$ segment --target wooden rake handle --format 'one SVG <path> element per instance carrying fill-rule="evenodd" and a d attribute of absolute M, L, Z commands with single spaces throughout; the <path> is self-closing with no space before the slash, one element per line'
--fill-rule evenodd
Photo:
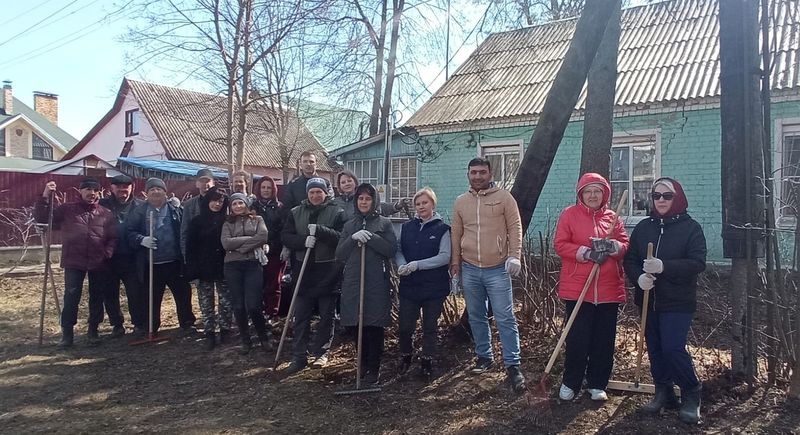
<path fill-rule="evenodd" d="M 589 287 L 599 271 L 599 264 L 595 262 L 583 287 L 575 306 L 568 320 L 544 371 L 545 374 L 549 374 L 574 322 L 580 307 L 584 300 Z M 614 232 L 627 199 L 628 193 L 626 189 L 622 194 L 616 209 L 616 214 L 609 232 L 606 238 L 610 238 Z"/>
<path fill-rule="evenodd" d="M 634 380 L 635 385 L 638 387 L 641 377 L 641 364 L 643 356 L 646 325 L 648 315 L 649 303 L 650 289 L 643 290 L 643 300 L 641 317 L 639 331 L 639 339 L 637 345 L 637 356 Z M 653 258 L 654 244 L 650 241 L 647 246 L 647 258 L 649 259 Z"/>

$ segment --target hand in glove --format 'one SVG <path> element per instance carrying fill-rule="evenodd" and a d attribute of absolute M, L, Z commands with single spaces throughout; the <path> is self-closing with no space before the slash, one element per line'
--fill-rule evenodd
<path fill-rule="evenodd" d="M 410 275 L 411 271 L 409 269 L 407 264 L 405 265 L 403 265 L 399 266 L 397 272 L 399 276 L 406 276 Z"/>
<path fill-rule="evenodd" d="M 505 269 L 508 274 L 515 277 L 521 272 L 521 263 L 519 259 L 515 257 L 508 257 L 505 262 Z"/>
<path fill-rule="evenodd" d="M 662 273 L 664 268 L 662 260 L 655 258 L 648 258 L 643 261 L 643 268 L 644 272 L 652 274 L 657 274 Z"/>
<path fill-rule="evenodd" d="M 608 252 L 600 252 L 592 249 L 587 252 L 586 257 L 587 260 L 599 264 L 603 264 L 607 260 L 609 255 Z"/>
<path fill-rule="evenodd" d="M 462 294 L 463 292 L 463 287 L 461 284 L 459 275 L 454 275 L 451 277 L 450 284 L 450 293 L 451 295 L 455 295 Z"/>
<path fill-rule="evenodd" d="M 314 236 L 307 236 L 305 240 L 305 247 L 309 249 L 314 248 L 316 241 L 316 237 Z"/>
<path fill-rule="evenodd" d="M 157 248 L 157 239 L 154 237 L 146 236 L 148 237 L 143 237 L 141 241 L 140 240 L 140 245 L 146 248 L 156 250 Z"/>
<path fill-rule="evenodd" d="M 286 262 L 284 261 L 288 261 L 290 258 L 291 252 L 287 247 L 283 247 L 280 254 L 280 260 Z"/>
<path fill-rule="evenodd" d="M 308 224 L 308 228 L 309 234 L 314 235 L 316 234 L 317 226 L 317 224 Z"/>
<path fill-rule="evenodd" d="M 601 252 L 606 252 L 611 255 L 613 255 L 620 251 L 621 244 L 617 240 L 611 239 L 596 238 L 592 238 L 592 249 Z"/>
<path fill-rule="evenodd" d="M 418 265 L 417 261 L 412 261 L 408 263 L 407 262 L 406 267 L 407 269 L 409 274 L 414 272 L 418 270 Z"/>
<path fill-rule="evenodd" d="M 654 283 L 656 278 L 651 275 L 647 273 L 643 273 L 638 277 L 637 282 L 638 286 L 643 290 L 649 290 L 654 288 Z"/>
<path fill-rule="evenodd" d="M 371 238 L 372 237 L 372 233 L 366 230 L 362 229 L 354 233 L 351 237 L 354 240 L 362 244 L 366 244 Z"/>
<path fill-rule="evenodd" d="M 169 204 L 173 206 L 175 208 L 179 208 L 181 205 L 180 199 L 173 195 L 168 199 Z"/>

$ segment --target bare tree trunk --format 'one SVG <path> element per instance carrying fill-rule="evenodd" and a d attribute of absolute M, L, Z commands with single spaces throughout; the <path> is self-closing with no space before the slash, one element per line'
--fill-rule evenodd
<path fill-rule="evenodd" d="M 390 45 L 388 57 L 385 92 L 384 90 L 381 114 L 381 122 L 378 131 L 383 132 L 387 128 L 391 113 L 393 86 L 395 78 L 397 55 L 397 49 L 399 37 L 399 30 L 403 12 L 405 0 L 393 0 L 393 7 L 392 24 L 390 36 Z"/>
<path fill-rule="evenodd" d="M 247 131 L 247 115 L 249 110 L 251 87 L 251 73 L 253 66 L 251 62 L 251 41 L 252 19 L 252 0 L 244 0 L 243 6 L 245 9 L 244 27 L 242 33 L 242 49 L 244 53 L 242 68 L 241 97 L 238 108 L 238 120 L 235 169 L 241 171 L 244 167 L 243 159 L 245 143 Z"/>
<path fill-rule="evenodd" d="M 513 195 L 519 206 L 524 232 L 528 227 L 557 150 L 574 109 L 592 62 L 597 52 L 600 40 L 597 35 L 603 34 L 618 0 L 597 0 L 587 4 L 578 22 L 567 53 L 550 90 L 531 140 L 527 148 L 512 190 Z"/>
<path fill-rule="evenodd" d="M 370 136 L 377 134 L 380 130 L 381 97 L 383 90 L 383 73 L 385 54 L 385 42 L 387 26 L 387 18 L 388 0 L 381 0 L 381 18 L 380 27 L 377 32 L 370 22 L 363 10 L 359 0 L 355 0 L 355 5 L 360 14 L 361 20 L 366 27 L 371 38 L 373 46 L 376 50 L 376 54 L 374 74 L 373 78 L 374 82 L 372 105 L 369 128 Z"/>
<path fill-rule="evenodd" d="M 607 25 L 594 60 L 588 74 L 587 99 L 585 112 L 580 174 L 591 172 L 599 173 L 608 179 L 610 174 L 609 164 L 613 133 L 613 115 L 615 100 L 615 90 L 617 75 L 617 62 L 619 42 L 621 27 L 620 23 L 621 15 L 621 0 L 618 0 L 614 12 Z"/>

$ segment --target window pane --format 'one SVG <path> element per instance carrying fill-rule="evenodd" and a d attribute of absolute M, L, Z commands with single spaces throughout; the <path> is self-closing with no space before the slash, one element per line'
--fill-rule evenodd
<path fill-rule="evenodd" d="M 487 158 L 492 165 L 492 179 L 499 183 L 503 181 L 503 154 L 490 154 L 485 157 Z"/>
<path fill-rule="evenodd" d="M 783 156 L 784 154 L 782 173 L 782 195 L 781 214 L 784 216 L 794 216 L 797 214 L 798 198 L 800 187 L 800 134 L 787 134 L 783 138 Z"/>
<path fill-rule="evenodd" d="M 611 173 L 611 181 L 625 181 L 629 180 L 629 159 L 630 151 L 629 147 L 623 146 L 625 147 L 613 147 L 611 153 L 611 163 L 610 167 Z"/>
<path fill-rule="evenodd" d="M 611 209 L 616 209 L 620 197 L 623 192 L 624 191 L 629 188 L 628 182 L 612 182 L 611 185 L 612 189 L 612 193 L 610 201 L 608 205 Z M 629 196 L 628 202 L 630 202 L 630 191 Z"/>
<path fill-rule="evenodd" d="M 519 153 L 510 153 L 505 155 L 505 170 L 503 188 L 510 189 L 513 185 L 519 168 L 520 160 Z"/>
<path fill-rule="evenodd" d="M 648 181 L 637 181 L 633 182 L 633 192 L 629 192 L 629 200 L 631 203 L 631 216 L 645 216 L 649 215 L 649 195 L 653 180 Z"/>
<path fill-rule="evenodd" d="M 644 146 L 637 146 L 633 147 L 633 163 L 634 181 L 654 181 L 654 177 L 655 173 L 654 168 L 654 160 L 655 149 L 654 145 L 648 145 Z"/>

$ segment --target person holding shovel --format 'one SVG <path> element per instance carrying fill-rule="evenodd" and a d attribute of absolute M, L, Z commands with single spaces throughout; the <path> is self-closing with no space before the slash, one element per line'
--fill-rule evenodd
<path fill-rule="evenodd" d="M 643 309 L 648 309 L 645 337 L 655 388 L 655 397 L 641 409 L 646 412 L 656 413 L 664 408 L 675 409 L 680 406 L 679 419 L 690 424 L 696 424 L 700 419 L 701 385 L 696 374 L 691 357 L 686 348 L 688 334 L 696 308 L 697 275 L 705 269 L 707 248 L 702 227 L 687 214 L 688 203 L 682 187 L 676 180 L 665 177 L 654 181 L 651 191 L 651 216 L 637 224 L 631 236 L 630 248 L 624 259 L 625 273 L 636 285 L 635 303 Z M 642 307 L 644 291 L 652 291 L 647 307 Z M 647 243 L 654 243 L 654 257 L 647 258 Z M 680 405 L 673 387 L 676 383 L 682 389 Z"/>
<path fill-rule="evenodd" d="M 607 400 L 606 388 L 612 371 L 618 310 L 620 304 L 626 301 L 626 294 L 622 263 L 629 241 L 622 221 L 616 218 L 616 213 L 607 206 L 612 192 L 608 181 L 600 174 L 586 173 L 578 180 L 576 204 L 569 206 L 561 213 L 557 226 L 554 241 L 555 249 L 562 262 L 559 287 L 559 296 L 565 303 L 565 318 L 569 318 L 575 309 L 578 313 L 567 335 L 563 380 L 558 394 L 561 400 L 572 400 L 580 390 L 585 377 L 588 391 L 592 400 L 599 401 Z M 588 279 L 593 279 L 580 307 L 577 302 Z"/>
<path fill-rule="evenodd" d="M 101 186 L 95 178 L 85 178 L 79 185 L 79 199 L 56 207 L 52 204 L 57 184 L 53 181 L 46 182 L 42 195 L 37 201 L 34 208 L 34 219 L 40 223 L 48 223 L 52 206 L 52 225 L 54 230 L 60 230 L 62 237 L 61 266 L 64 270 L 64 304 L 60 321 L 63 336 L 57 346 L 67 348 L 73 345 L 73 330 L 77 320 L 84 279 L 88 274 L 89 288 L 89 316 L 87 337 L 91 345 L 99 343 L 98 326 L 103 319 L 103 306 L 104 288 L 109 270 L 109 261 L 113 253 L 117 242 L 116 221 L 111 211 L 99 205 Z"/>
<path fill-rule="evenodd" d="M 379 202 L 376 189 L 368 183 L 363 183 L 355 189 L 355 216 L 345 224 L 336 252 L 336 259 L 345 263 L 341 299 L 341 324 L 349 328 L 361 327 L 363 333 L 360 365 L 366 369 L 361 371 L 365 384 L 377 384 L 379 379 L 381 359 L 384 348 L 384 338 L 385 328 L 391 324 L 391 303 L 389 274 L 390 260 L 394 257 L 397 247 L 397 240 L 390 220 L 378 213 Z M 360 310 L 361 291 L 363 291 L 363 312 L 359 316 Z M 364 282 L 361 282 L 361 264 L 364 265 Z M 362 252 L 365 257 L 362 264 Z M 356 339 L 359 334 L 352 334 Z"/>
<path fill-rule="evenodd" d="M 268 352 L 273 350 L 274 342 L 268 329 L 262 309 L 263 295 L 263 269 L 260 259 L 267 257 L 264 247 L 268 240 L 268 231 L 262 218 L 250 209 L 250 198 L 242 192 L 230 194 L 230 214 L 222 226 L 221 243 L 225 251 L 224 264 L 224 277 L 229 291 L 235 319 L 238 327 L 241 341 L 240 354 L 248 354 L 252 346 L 250 335 L 248 317 L 252 322 L 263 350 Z"/>
<path fill-rule="evenodd" d="M 334 332 L 334 312 L 337 292 L 341 274 L 341 268 L 335 259 L 336 248 L 344 223 L 343 210 L 334 203 L 329 195 L 326 180 L 318 177 L 309 178 L 306 186 L 307 198 L 291 210 L 283 229 L 281 239 L 284 245 L 294 253 L 296 268 L 292 266 L 293 282 L 302 284 L 293 295 L 295 306 L 287 321 L 294 315 L 293 355 L 291 363 L 284 372 L 288 375 L 299 372 L 307 366 L 309 353 L 313 359 L 312 368 L 324 368 L 327 364 L 328 358 L 327 354 L 333 340 Z M 320 318 L 314 338 L 311 341 L 311 318 L 315 307 L 318 307 Z M 303 267 L 305 254 L 308 250 L 308 264 Z M 300 271 L 304 269 L 305 278 L 301 280 Z"/>

